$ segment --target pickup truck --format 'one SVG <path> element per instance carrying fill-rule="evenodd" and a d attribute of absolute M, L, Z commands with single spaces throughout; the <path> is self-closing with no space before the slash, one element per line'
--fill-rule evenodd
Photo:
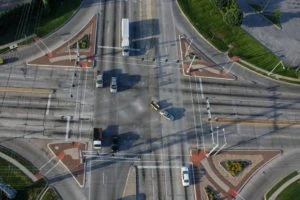
<path fill-rule="evenodd" d="M 103 132 L 101 128 L 94 128 L 93 139 L 93 149 L 97 150 L 101 149 L 102 143 L 102 132 Z"/>

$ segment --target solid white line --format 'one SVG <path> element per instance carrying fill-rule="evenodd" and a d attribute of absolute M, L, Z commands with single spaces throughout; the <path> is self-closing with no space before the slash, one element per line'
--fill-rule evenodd
<path fill-rule="evenodd" d="M 189 77 L 190 86 L 191 96 L 192 102 L 193 112 L 194 124 L 195 128 L 193 129 L 195 129 L 195 133 L 197 133 L 197 131 L 196 127 L 197 127 L 195 115 L 195 108 L 194 104 L 193 95 L 191 83 L 191 77 Z M 197 138 L 196 136 L 196 140 L 197 148 L 199 145 L 198 136 Z"/>
<path fill-rule="evenodd" d="M 71 117 L 72 116 L 67 116 L 67 120 L 66 131 L 65 140 L 68 140 L 69 136 L 70 123 Z"/>
<path fill-rule="evenodd" d="M 43 165 L 38 169 L 41 170 L 43 168 L 54 159 L 57 157 L 55 156 L 53 157 L 47 161 L 44 165 Z"/>
<path fill-rule="evenodd" d="M 202 99 L 204 99 L 204 95 L 203 91 L 202 80 L 203 79 L 199 78 L 200 86 L 201 95 Z"/>
<path fill-rule="evenodd" d="M 199 105 L 198 107 L 200 120 L 201 134 L 202 143 L 204 150 L 206 149 L 205 144 L 204 133 L 202 121 L 201 110 L 201 105 L 199 95 L 199 93 L 197 93 L 198 105 Z M 198 144 L 197 143 L 197 148 L 199 148 Z M 198 138 L 198 133 L 197 136 Z M 201 81 L 201 78 L 200 79 Z M 201 89 L 201 86 L 200 87 Z"/>
<path fill-rule="evenodd" d="M 109 49 L 123 49 L 120 47 L 116 47 L 108 46 L 104 46 L 98 45 L 98 48 Z"/>
<path fill-rule="evenodd" d="M 87 78 L 88 70 L 86 70 L 86 74 L 84 82 L 85 82 L 84 84 L 83 99 L 82 101 L 84 104 L 81 104 L 82 106 L 81 112 L 79 114 L 79 120 L 81 117 L 81 113 L 85 111 L 84 110 L 85 103 L 83 102 L 85 102 L 86 92 Z M 81 136 L 82 124 L 82 120 L 80 120 L 80 121 L 79 136 L 80 134 L 79 138 L 81 141 Z"/>
<path fill-rule="evenodd" d="M 51 102 L 51 98 L 52 94 L 50 93 L 48 97 L 47 108 L 46 115 L 50 114 L 49 113 L 49 110 Z"/>
<path fill-rule="evenodd" d="M 44 176 L 45 176 L 52 170 L 60 163 L 58 161 L 54 166 L 49 169 L 45 174 L 44 172 Z"/>
<path fill-rule="evenodd" d="M 42 52 L 45 54 L 46 54 L 45 51 L 42 50 L 36 42 L 35 43 L 35 44 L 40 50 Z"/>
<path fill-rule="evenodd" d="M 166 169 L 175 168 L 179 168 L 179 169 L 183 166 L 158 166 L 152 165 L 154 166 L 150 165 L 148 166 L 142 165 L 141 166 L 137 166 L 138 169 Z"/>

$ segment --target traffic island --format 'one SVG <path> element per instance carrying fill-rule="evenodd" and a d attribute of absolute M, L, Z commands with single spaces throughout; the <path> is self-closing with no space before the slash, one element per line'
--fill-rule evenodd
<path fill-rule="evenodd" d="M 43 52 L 44 56 L 39 57 L 33 60 L 27 62 L 28 65 L 33 66 L 58 67 L 73 67 L 74 65 L 80 67 L 92 67 L 94 62 L 95 57 L 96 43 L 96 37 L 97 23 L 98 17 L 94 16 L 79 32 L 70 37 L 70 39 L 64 43 L 54 50 L 50 50 L 42 40 L 38 36 L 34 37 L 35 42 L 39 49 Z"/>
<path fill-rule="evenodd" d="M 85 143 L 77 142 L 67 142 L 63 143 L 54 143 L 48 144 L 48 147 L 53 154 L 55 155 L 57 160 L 61 161 L 62 165 L 68 170 L 78 184 L 82 187 L 83 187 L 85 182 L 85 178 L 84 163 L 81 163 L 80 157 L 80 153 L 81 151 L 85 151 L 87 146 Z"/>
<path fill-rule="evenodd" d="M 229 70 L 224 69 L 222 65 L 219 64 L 219 65 L 215 63 L 207 57 L 191 43 L 193 42 L 189 40 L 184 36 L 179 34 L 180 52 L 182 60 L 182 70 L 184 75 L 187 76 L 197 77 L 210 78 L 216 79 L 235 80 L 236 78 L 235 76 L 231 74 Z"/>
<path fill-rule="evenodd" d="M 265 165 L 272 160 L 283 153 L 279 150 L 233 150 L 223 151 L 216 155 L 211 154 L 210 157 L 203 156 L 204 150 L 191 150 L 191 161 L 196 169 L 200 169 L 199 174 L 204 174 L 199 177 L 200 180 L 195 181 L 195 195 L 196 199 L 200 200 L 224 198 L 231 200 L 238 196 L 239 192 L 256 172 Z M 201 173 L 204 171 L 206 173 Z"/>

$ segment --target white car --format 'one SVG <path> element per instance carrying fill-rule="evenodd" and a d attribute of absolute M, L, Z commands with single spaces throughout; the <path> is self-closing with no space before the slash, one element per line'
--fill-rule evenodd
<path fill-rule="evenodd" d="M 103 74 L 99 73 L 98 72 L 96 79 L 96 88 L 104 87 L 103 86 Z"/>
<path fill-rule="evenodd" d="M 111 80 L 110 92 L 113 93 L 117 93 L 117 77 L 112 77 Z"/>
<path fill-rule="evenodd" d="M 181 167 L 181 173 L 182 181 L 182 185 L 185 187 L 190 185 L 189 170 L 189 168 L 185 166 Z"/>
<path fill-rule="evenodd" d="M 169 113 L 166 111 L 159 111 L 160 115 L 167 119 L 167 120 L 174 121 L 174 116 Z"/>

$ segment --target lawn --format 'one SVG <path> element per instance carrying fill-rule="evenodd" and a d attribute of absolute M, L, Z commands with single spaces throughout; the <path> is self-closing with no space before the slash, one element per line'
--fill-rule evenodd
<path fill-rule="evenodd" d="M 50 15 L 49 17 L 43 18 L 39 26 L 37 27 L 36 34 L 40 36 L 41 37 L 49 33 L 54 30 L 58 27 L 60 26 L 70 18 L 75 10 L 78 8 L 82 0 L 73 0 L 71 1 L 62 1 L 61 5 L 58 7 L 54 15 Z"/>
<path fill-rule="evenodd" d="M 296 199 L 300 197 L 300 181 L 298 180 L 296 181 L 290 185 L 283 191 L 282 191 L 276 199 L 277 200 L 289 200 Z"/>
<path fill-rule="evenodd" d="M 287 181 L 297 175 L 298 173 L 299 172 L 295 171 L 291 173 L 285 177 L 272 187 L 270 191 L 266 193 L 268 194 L 266 196 L 268 200 L 270 196 L 282 185 Z"/>
<path fill-rule="evenodd" d="M 238 56 L 243 59 L 259 67 L 268 71 L 271 71 L 278 62 L 280 61 L 275 55 L 262 45 L 255 39 L 244 31 L 242 28 L 235 26 L 230 26 L 223 22 L 223 18 L 219 10 L 212 4 L 210 0 L 177 0 L 183 11 L 197 30 L 208 40 L 217 48 L 222 51 L 228 51 L 229 56 Z M 294 77 L 298 77 L 295 71 L 291 69 L 283 69 L 282 67 L 278 67 L 273 73 L 280 74 L 285 76 Z M 228 46 L 232 46 L 234 48 L 229 49 Z"/>
<path fill-rule="evenodd" d="M 61 199 L 57 194 L 52 188 L 49 188 L 46 192 L 41 200 L 59 200 Z"/>
<path fill-rule="evenodd" d="M 42 178 L 41 180 L 34 183 L 21 171 L 16 167 L 5 160 L 4 160 L 0 158 L 0 176 L 2 180 L 5 184 L 9 185 L 17 191 L 17 194 L 14 200 L 35 200 L 40 194 L 44 188 L 45 184 L 46 184 L 44 180 Z M 9 199 L 3 196 L 2 196 L 2 199 Z"/>
<path fill-rule="evenodd" d="M 31 7 L 29 3 L 18 7 L 1 16 L 0 21 L 0 45 L 8 43 L 25 37 L 35 33 L 41 37 L 46 35 L 54 30 L 63 24 L 71 17 L 74 12 L 79 6 L 82 0 L 61 0 L 55 9 L 50 14 L 46 14 L 46 11 L 41 6 L 38 8 Z M 25 17 L 24 17 L 26 9 L 28 12 Z M 33 9 L 37 9 L 37 11 L 33 11 Z"/>

